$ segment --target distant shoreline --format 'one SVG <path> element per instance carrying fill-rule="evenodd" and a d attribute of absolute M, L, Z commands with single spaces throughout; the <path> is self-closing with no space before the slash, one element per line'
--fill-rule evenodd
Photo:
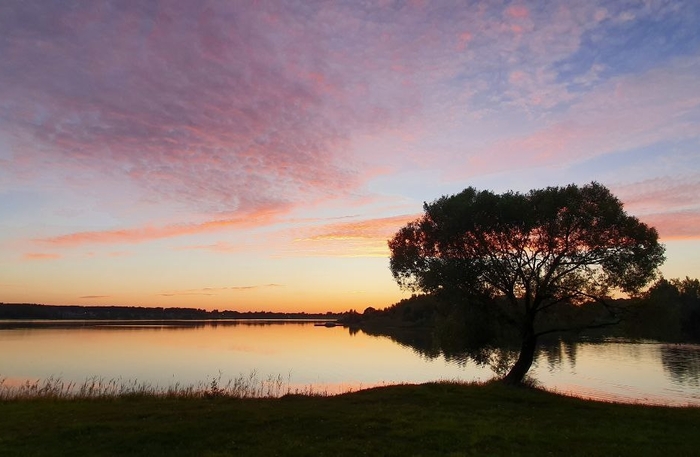
<path fill-rule="evenodd" d="M 325 313 L 250 311 L 245 312 L 226 310 L 222 311 L 216 310 L 211 311 L 195 308 L 179 308 L 119 306 L 46 305 L 40 304 L 16 303 L 0 303 L 0 321 L 40 321 L 44 320 L 59 321 L 152 321 L 156 322 L 169 321 L 258 320 L 307 320 L 311 321 L 339 319 L 344 313 Z"/>

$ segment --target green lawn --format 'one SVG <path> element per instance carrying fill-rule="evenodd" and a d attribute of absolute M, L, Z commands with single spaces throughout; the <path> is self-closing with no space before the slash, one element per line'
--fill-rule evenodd
<path fill-rule="evenodd" d="M 0 402 L 0 456 L 53 456 L 104 455 L 157 456 L 330 455 L 365 455 L 430 456 L 490 455 L 637 456 L 650 455 L 681 456 L 700 455 L 700 408 L 673 408 L 599 403 L 563 397 L 533 389 L 508 387 L 497 384 L 470 386 L 451 384 L 428 384 L 417 386 L 396 386 L 379 388 L 333 397 L 286 397 L 281 399 L 175 398 L 138 397 L 92 400 L 17 400 Z"/>

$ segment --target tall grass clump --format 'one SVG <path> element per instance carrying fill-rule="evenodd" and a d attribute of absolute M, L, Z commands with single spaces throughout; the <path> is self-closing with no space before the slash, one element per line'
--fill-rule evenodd
<path fill-rule="evenodd" d="M 60 377 L 52 376 L 44 379 L 26 380 L 21 383 L 9 383 L 6 378 L 0 377 L 0 401 L 38 399 L 104 399 L 124 397 L 198 398 L 213 398 L 217 397 L 238 398 L 275 398 L 292 394 L 315 396 L 329 395 L 327 392 L 314 390 L 313 386 L 292 389 L 289 378 L 284 378 L 280 375 L 270 375 L 265 378 L 260 378 L 255 370 L 247 375 L 242 374 L 234 378 L 224 380 L 221 371 L 219 374 L 194 384 L 182 384 L 177 382 L 166 387 L 134 379 L 113 378 L 109 379 L 96 376 L 87 378 L 81 383 L 65 380 Z"/>

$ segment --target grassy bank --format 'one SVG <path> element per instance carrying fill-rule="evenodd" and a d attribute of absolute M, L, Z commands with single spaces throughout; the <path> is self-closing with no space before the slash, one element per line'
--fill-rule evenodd
<path fill-rule="evenodd" d="M 429 384 L 417 386 L 391 386 L 332 397 L 287 396 L 280 399 L 180 398 L 160 398 L 139 395 L 108 399 L 66 400 L 41 399 L 0 401 L 0 456 L 118 455 L 143 456 L 314 455 L 564 455 L 569 456 L 612 455 L 697 455 L 700 444 L 700 408 L 674 408 L 598 403 L 563 397 L 537 390 L 512 388 L 499 385 L 471 386 L 451 384 Z"/>

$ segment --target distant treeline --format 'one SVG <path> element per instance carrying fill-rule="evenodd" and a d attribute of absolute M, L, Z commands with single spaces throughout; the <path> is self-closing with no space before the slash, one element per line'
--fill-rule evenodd
<path fill-rule="evenodd" d="M 62 320 L 198 320 L 221 319 L 336 319 L 341 315 L 332 313 L 307 313 L 303 312 L 289 313 L 284 313 L 261 311 L 248 312 L 208 310 L 193 308 L 132 307 L 128 306 L 89 306 L 65 305 L 16 304 L 0 303 L 0 318 L 5 320 L 18 319 L 34 320 L 39 319 Z"/>
<path fill-rule="evenodd" d="M 351 312 L 341 318 L 341 322 L 353 327 L 380 334 L 398 334 L 395 329 L 402 329 L 401 335 L 408 329 L 418 330 L 438 340 L 432 345 L 461 347 L 468 345 L 479 346 L 508 332 L 508 328 L 489 310 L 463 306 L 428 295 L 415 295 L 384 309 L 367 308 L 363 313 Z M 579 330 L 575 332 L 593 336 L 612 336 L 649 339 L 670 342 L 700 342 L 700 280 L 687 278 L 681 280 L 660 278 L 644 293 L 634 298 L 609 300 L 609 304 L 619 311 L 622 320 L 619 325 L 595 330 Z M 543 315 L 547 326 L 576 328 L 576 318 L 589 318 L 605 311 L 598 304 L 592 303 L 580 306 L 562 306 L 556 314 Z"/>

